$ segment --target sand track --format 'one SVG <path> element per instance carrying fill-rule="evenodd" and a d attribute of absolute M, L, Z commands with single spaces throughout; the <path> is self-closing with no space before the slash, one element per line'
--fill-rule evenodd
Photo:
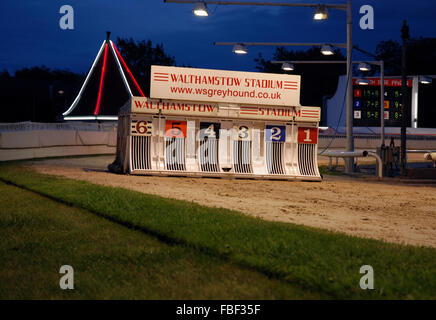
<path fill-rule="evenodd" d="M 26 163 L 41 173 L 63 176 L 109 186 L 121 187 L 166 197 L 191 201 L 205 205 L 232 209 L 264 219 L 298 224 L 342 232 L 347 234 L 399 243 L 436 247 L 436 186 L 425 186 L 397 185 L 373 181 L 368 181 L 343 177 L 327 176 L 323 182 L 298 182 L 276 181 L 210 179 L 117 175 L 106 172 L 106 166 L 113 160 L 112 156 L 64 159 L 54 159 Z"/>

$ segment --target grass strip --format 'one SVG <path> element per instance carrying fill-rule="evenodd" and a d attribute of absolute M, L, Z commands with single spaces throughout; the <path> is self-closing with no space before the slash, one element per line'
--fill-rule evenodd
<path fill-rule="evenodd" d="M 0 182 L 0 233 L 2 237 L 0 248 L 0 299 L 258 299 L 303 299 L 324 298 L 319 295 L 276 279 L 271 279 L 260 273 L 201 253 L 193 249 L 180 246 L 171 246 L 143 233 L 128 229 L 120 225 L 100 218 L 85 210 L 67 206 L 31 192 Z M 59 286 L 59 268 L 66 263 L 74 268 L 74 290 L 61 290 Z"/>
<path fill-rule="evenodd" d="M 85 182 L 39 174 L 29 169 L 4 164 L 0 169 L 1 179 L 54 198 L 78 207 L 83 208 L 155 235 L 167 241 L 180 243 L 218 257 L 255 269 L 269 276 L 274 276 L 296 285 L 337 298 L 435 299 L 436 295 L 436 250 L 431 248 L 423 248 L 385 243 L 380 241 L 359 238 L 297 225 L 266 221 L 246 216 L 232 210 L 204 207 L 191 202 L 169 199 L 119 188 L 106 187 Z M 361 265 L 370 265 L 374 268 L 375 290 L 362 290 L 358 284 L 362 276 L 359 272 Z"/>

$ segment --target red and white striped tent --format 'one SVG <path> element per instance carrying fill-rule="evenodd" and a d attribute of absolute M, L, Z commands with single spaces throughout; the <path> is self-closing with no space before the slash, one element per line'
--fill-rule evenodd
<path fill-rule="evenodd" d="M 110 39 L 110 32 L 107 32 L 107 39 L 103 42 L 79 92 L 69 108 L 63 114 L 63 120 L 117 120 L 117 116 L 121 107 L 134 96 L 139 97 L 144 97 L 144 94 L 114 43 Z"/>

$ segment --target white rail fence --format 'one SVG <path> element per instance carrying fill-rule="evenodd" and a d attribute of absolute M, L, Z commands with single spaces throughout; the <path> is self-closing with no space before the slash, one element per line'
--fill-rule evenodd
<path fill-rule="evenodd" d="M 78 123 L 26 123 L 0 124 L 0 161 L 16 160 L 47 157 L 65 156 L 95 154 L 115 154 L 116 146 L 116 132 L 117 128 L 116 124 Z"/>

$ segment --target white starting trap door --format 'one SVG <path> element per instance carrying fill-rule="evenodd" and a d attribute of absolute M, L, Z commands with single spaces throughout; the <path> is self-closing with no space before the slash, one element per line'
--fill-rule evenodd
<path fill-rule="evenodd" d="M 295 178 L 314 180 L 320 180 L 316 157 L 318 133 L 317 123 L 302 123 L 292 122 L 286 123 L 256 122 L 233 120 L 207 120 L 183 118 L 178 119 L 159 116 L 134 115 L 121 117 L 118 125 L 130 128 L 128 134 L 124 128 L 119 128 L 119 132 L 124 132 L 129 135 L 127 148 L 128 160 L 128 172 L 135 174 L 169 174 L 207 176 L 223 176 L 227 175 L 258 178 L 286 179 Z M 124 140 L 120 138 L 119 143 Z"/>
<path fill-rule="evenodd" d="M 221 126 L 219 122 L 201 122 L 200 120 L 197 133 L 198 149 L 198 156 L 199 170 L 202 172 L 220 172 L 219 163 L 219 142 Z"/>

